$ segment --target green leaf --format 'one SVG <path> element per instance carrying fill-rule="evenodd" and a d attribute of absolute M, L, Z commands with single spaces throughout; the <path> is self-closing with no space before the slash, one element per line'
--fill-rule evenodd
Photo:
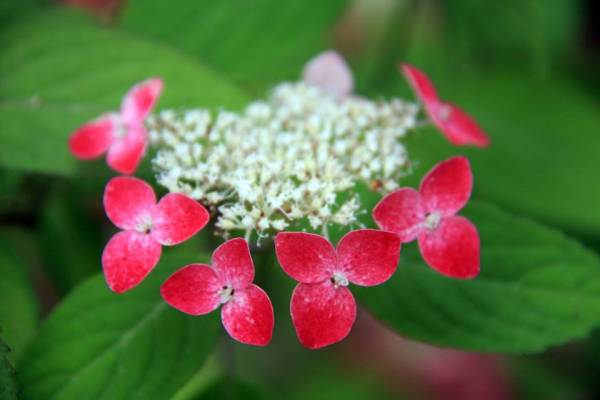
<path fill-rule="evenodd" d="M 600 169 L 600 141 L 596 140 L 596 132 L 600 131 L 600 117 L 597 99 L 579 88 L 575 83 L 558 74 L 550 79 L 531 79 L 514 62 L 508 70 L 491 69 L 478 71 L 467 62 L 453 63 L 453 45 L 444 47 L 445 39 L 431 22 L 434 14 L 424 1 L 416 17 L 410 45 L 399 58 L 422 68 L 436 84 L 440 97 L 458 105 L 475 118 L 492 139 L 492 146 L 483 150 L 466 147 L 452 147 L 436 129 L 429 128 L 410 138 L 409 154 L 415 165 L 414 175 L 402 183 L 415 185 L 432 166 L 444 158 L 458 154 L 467 155 L 472 162 L 477 195 L 509 210 L 530 215 L 545 222 L 594 240 L 600 237 L 600 209 L 596 202 L 600 195 L 600 184 L 595 173 Z M 395 72 L 394 85 L 388 81 L 377 87 L 370 87 L 368 91 L 371 95 L 414 96 L 401 75 Z"/>
<path fill-rule="evenodd" d="M 600 142 L 595 138 L 600 129 L 600 118 L 597 101 L 579 90 L 567 81 L 557 79 L 552 82 L 529 80 L 513 75 L 461 78 L 447 75 L 432 77 L 438 82 L 442 96 L 462 106 L 478 120 L 491 137 L 493 145 L 485 150 L 450 146 L 437 130 L 429 129 L 416 136 L 409 146 L 410 156 L 419 163 L 413 178 L 420 179 L 427 170 L 437 162 L 454 154 L 467 155 L 472 163 L 477 194 L 506 208 L 530 215 L 547 222 L 577 233 L 596 237 L 600 235 L 600 181 L 596 178 L 600 167 Z"/>
<path fill-rule="evenodd" d="M 198 396 L 194 397 L 194 400 L 230 399 L 259 400 L 269 398 L 257 388 L 237 378 L 229 376 L 224 376 L 208 388 L 205 392 Z"/>
<path fill-rule="evenodd" d="M 219 107 L 238 108 L 246 102 L 245 96 L 235 87 L 218 75 L 199 63 L 160 45 L 153 44 L 127 33 L 91 25 L 77 15 L 62 11 L 53 11 L 0 32 L 0 40 L 4 45 L 0 62 L 0 118 L 3 122 L 0 131 L 0 165 L 21 169 L 58 173 L 69 173 L 75 170 L 76 162 L 65 145 L 69 134 L 81 124 L 105 112 L 118 109 L 121 97 L 135 82 L 157 75 L 165 78 L 165 90 L 158 107 Z"/>
<path fill-rule="evenodd" d="M 406 245 L 403 249 L 399 269 L 389 282 L 375 288 L 352 288 L 361 302 L 378 317 L 403 335 L 438 345 L 479 351 L 513 353 L 541 351 L 549 346 L 561 344 L 588 335 L 591 329 L 600 324 L 600 261 L 596 255 L 559 233 L 536 223 L 511 215 L 485 203 L 473 202 L 463 214 L 474 222 L 480 232 L 482 247 L 481 274 L 473 280 L 463 281 L 443 277 L 426 266 L 417 252 L 415 243 Z"/>
<path fill-rule="evenodd" d="M 44 203 L 39 226 L 38 243 L 43 260 L 44 269 L 56 287 L 62 294 L 66 293 L 86 278 L 99 272 L 101 255 L 105 241 L 101 234 L 100 230 L 103 220 L 94 220 L 88 211 L 92 207 L 100 216 L 101 204 L 101 191 L 95 192 L 95 199 L 91 199 L 83 195 L 82 190 L 70 182 L 62 182 L 53 191 L 49 193 Z"/>
<path fill-rule="evenodd" d="M 159 0 L 131 0 L 121 16 L 121 25 L 132 31 L 142 33 L 178 47 L 187 52 L 199 57 L 236 80 L 252 83 L 256 81 L 272 83 L 282 79 L 296 79 L 305 61 L 327 46 L 326 35 L 347 4 L 347 0 L 335 0 L 319 3 L 318 8 L 314 3 L 303 0 L 262 0 L 240 1 L 232 0 L 210 1 L 198 1 L 176 0 L 167 2 Z M 160 15 L 159 20 L 153 17 Z"/>
<path fill-rule="evenodd" d="M 0 338 L 0 400 L 17 400 L 18 388 L 15 376 L 15 371 L 9 360 L 10 349 L 6 345 Z"/>
<path fill-rule="evenodd" d="M 32 337 L 37 326 L 38 316 L 38 303 L 24 263 L 2 242 L 0 246 L 0 288 L 0 336 L 10 343 L 12 350 L 9 357 L 13 362 L 18 359 L 24 347 Z"/>
<path fill-rule="evenodd" d="M 572 52 L 576 39 L 577 25 L 581 4 L 568 0 L 555 0 L 551 4 L 543 0 L 515 0 L 487 3 L 471 0 L 443 1 L 443 10 L 445 15 L 444 38 L 453 44 L 452 51 L 459 57 L 484 64 L 508 64 L 520 60 L 525 67 L 529 64 L 533 72 L 544 73 L 549 69 L 552 59 Z"/>
<path fill-rule="evenodd" d="M 19 379 L 25 398 L 34 400 L 71 399 L 83 400 L 88 399 L 128 399 L 161 400 L 172 396 L 187 383 L 196 371 L 200 369 L 214 344 L 219 325 L 216 312 L 206 316 L 194 317 L 179 312 L 169 307 L 160 297 L 159 286 L 175 269 L 197 259 L 197 255 L 185 253 L 175 253 L 167 250 L 159 265 L 141 285 L 124 295 L 117 295 L 108 289 L 102 276 L 97 276 L 86 281 L 73 291 L 46 321 L 19 364 Z"/>

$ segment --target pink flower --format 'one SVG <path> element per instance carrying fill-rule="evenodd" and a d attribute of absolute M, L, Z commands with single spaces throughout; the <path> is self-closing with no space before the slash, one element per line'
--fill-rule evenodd
<path fill-rule="evenodd" d="M 247 242 L 241 238 L 235 238 L 224 243 L 215 250 L 212 256 L 211 266 L 202 264 L 192 264 L 179 269 L 164 282 L 161 288 L 162 297 L 171 306 L 185 313 L 193 315 L 202 315 L 213 311 L 222 304 L 221 314 L 222 323 L 230 336 L 241 343 L 259 346 L 265 346 L 270 342 L 274 325 L 274 316 L 272 304 L 267 294 L 259 287 L 252 283 L 254 278 L 254 267 Z"/>
<path fill-rule="evenodd" d="M 147 137 L 143 122 L 154 106 L 163 88 L 163 81 L 159 78 L 153 78 L 137 84 L 124 96 L 119 113 L 115 112 L 104 114 L 95 120 L 80 127 L 70 136 L 68 144 L 71 152 L 78 158 L 84 160 L 97 158 L 106 152 L 108 165 L 117 172 L 124 174 L 132 174 L 136 169 L 145 151 L 147 143 Z"/>
<path fill-rule="evenodd" d="M 458 107 L 452 104 L 443 101 L 439 99 L 435 88 L 429 78 L 420 70 L 408 64 L 401 64 L 401 71 L 412 87 L 416 94 L 424 105 L 425 110 L 434 124 L 438 127 L 450 142 L 455 145 L 473 145 L 479 147 L 485 147 L 489 146 L 490 142 L 489 138 L 473 119 Z"/>
<path fill-rule="evenodd" d="M 403 243 L 418 239 L 420 251 L 427 264 L 440 273 L 455 278 L 473 278 L 480 272 L 480 242 L 478 233 L 474 225 L 464 217 L 456 216 L 457 212 L 465 206 L 471 194 L 473 182 L 469 161 L 463 157 L 453 157 L 436 165 L 423 179 L 418 192 L 411 188 L 402 188 L 384 197 L 373 210 L 373 218 L 381 229 L 398 234 Z"/>
<path fill-rule="evenodd" d="M 349 232 L 340 241 L 336 250 L 327 239 L 319 235 L 299 232 L 283 232 L 276 235 L 275 247 L 278 260 L 284 271 L 294 279 L 300 282 L 296 287 L 291 297 L 291 316 L 298 338 L 303 345 L 311 349 L 317 349 L 340 341 L 346 337 L 352 328 L 356 315 L 356 304 L 353 296 L 347 286 L 350 282 L 362 286 L 372 286 L 380 284 L 389 279 L 396 269 L 400 255 L 400 239 L 392 233 L 368 229 Z"/>
<path fill-rule="evenodd" d="M 332 50 L 328 50 L 319 54 L 310 60 L 306 65 L 303 72 L 303 81 L 319 88 L 324 92 L 337 99 L 341 99 L 352 94 L 354 83 L 352 72 L 342 57 L 336 52 Z"/>
<path fill-rule="evenodd" d="M 183 194 L 171 193 L 166 195 L 157 203 L 153 188 L 142 180 L 131 177 L 115 177 L 110 180 L 106 186 L 103 200 L 106 213 L 109 219 L 122 230 L 111 238 L 104 250 L 102 256 L 103 271 L 108 285 L 115 292 L 122 293 L 136 286 L 148 275 L 158 262 L 162 249 L 161 245 L 175 245 L 188 239 L 205 226 L 209 219 L 208 211 L 199 203 Z"/>

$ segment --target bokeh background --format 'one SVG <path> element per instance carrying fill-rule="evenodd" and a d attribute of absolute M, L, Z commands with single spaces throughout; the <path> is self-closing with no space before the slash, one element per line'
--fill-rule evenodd
<path fill-rule="evenodd" d="M 509 0 L 490 2 L 474 0 L 223 0 L 71 0 L 57 3 L 37 0 L 0 0 L 0 337 L 11 349 L 5 361 L 17 366 L 17 382 L 21 355 L 43 320 L 77 285 L 100 271 L 99 256 L 113 229 L 103 215 L 100 194 L 110 173 L 102 162 L 78 163 L 67 153 L 66 138 L 75 127 L 101 112 L 115 107 L 126 88 L 155 70 L 164 75 L 167 88 L 158 108 L 181 105 L 238 108 L 252 98 L 263 96 L 277 81 L 298 79 L 304 63 L 320 51 L 333 47 L 346 57 L 355 72 L 357 93 L 374 97 L 413 96 L 397 70 L 398 61 L 405 60 L 425 70 L 437 84 L 442 96 L 462 106 L 478 119 L 493 141 L 489 150 L 451 148 L 438 133 L 422 131 L 409 144 L 416 171 L 405 183 L 414 185 L 435 162 L 452 154 L 466 154 L 472 161 L 477 183 L 475 197 L 565 233 L 597 253 L 600 247 L 600 7 L 596 0 Z M 217 351 L 174 399 L 242 398 L 247 399 L 591 399 L 600 398 L 600 332 L 535 354 L 514 355 L 482 354 L 435 347 L 399 336 L 363 310 L 349 339 L 324 351 L 310 352 L 298 346 L 288 317 L 278 324 L 273 346 L 259 350 L 238 345 L 223 336 L 218 341 Z M 258 278 L 270 283 L 275 304 L 285 311 L 292 283 L 278 285 L 266 269 L 258 269 Z M 183 247 L 192 253 L 214 239 L 205 234 Z M 74 349 L 49 341 L 68 360 Z M 152 181 L 151 167 L 147 161 L 140 174 Z"/>

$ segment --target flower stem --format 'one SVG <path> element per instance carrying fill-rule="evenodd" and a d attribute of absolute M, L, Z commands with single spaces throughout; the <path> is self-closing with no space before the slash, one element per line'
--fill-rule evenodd
<path fill-rule="evenodd" d="M 327 223 L 324 223 L 322 226 L 322 235 L 329 240 L 329 236 Z"/>

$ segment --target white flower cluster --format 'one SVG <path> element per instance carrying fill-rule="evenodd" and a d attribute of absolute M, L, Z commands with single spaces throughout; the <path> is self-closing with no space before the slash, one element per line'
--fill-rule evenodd
<path fill-rule="evenodd" d="M 410 168 L 405 148 L 399 141 L 414 124 L 418 106 L 398 99 L 377 102 L 355 97 L 337 100 L 304 83 L 284 83 L 275 87 L 267 101 L 255 101 L 240 113 L 221 111 L 215 115 L 204 109 L 176 112 L 171 109 L 152 116 L 147 121 L 152 145 L 158 150 L 153 162 L 158 182 L 172 192 L 183 192 L 218 211 L 217 226 L 225 236 L 231 230 L 245 230 L 248 236 L 255 230 L 260 238 L 282 230 L 296 222 L 307 221 L 313 229 L 327 229 L 328 224 L 352 225 L 362 207 L 352 189 L 359 180 L 385 192 L 395 189 L 398 181 Z"/>

